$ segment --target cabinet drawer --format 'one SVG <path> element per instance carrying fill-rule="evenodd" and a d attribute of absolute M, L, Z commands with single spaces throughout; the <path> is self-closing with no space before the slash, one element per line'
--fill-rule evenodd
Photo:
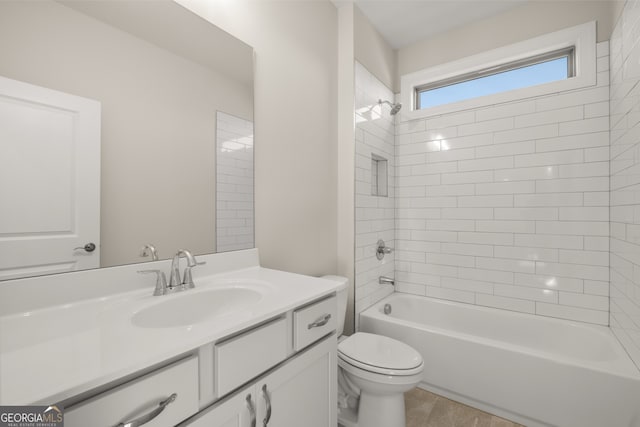
<path fill-rule="evenodd" d="M 298 351 L 328 334 L 336 330 L 337 306 L 337 301 L 335 296 L 334 296 L 294 311 L 294 350 Z"/>
<path fill-rule="evenodd" d="M 223 342 L 216 344 L 214 348 L 214 358 L 215 362 L 214 375 L 217 397 L 223 396 L 234 389 L 286 359 L 287 355 L 287 323 L 285 318 L 281 318 Z"/>
<path fill-rule="evenodd" d="M 73 406 L 64 412 L 65 427 L 111 427 L 143 417 L 159 408 L 159 403 L 168 399 L 172 394 L 176 394 L 175 400 L 167 404 L 162 411 L 152 420 L 145 424 L 145 427 L 163 427 L 175 425 L 198 411 L 198 368 L 197 357 L 193 356 L 185 360 L 180 361 L 127 383 Z"/>

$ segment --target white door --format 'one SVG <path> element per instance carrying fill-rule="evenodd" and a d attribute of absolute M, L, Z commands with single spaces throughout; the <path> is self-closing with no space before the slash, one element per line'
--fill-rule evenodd
<path fill-rule="evenodd" d="M 100 116 L 100 102 L 5 78 L 0 77 L 0 280 L 98 267 L 100 258 Z"/>

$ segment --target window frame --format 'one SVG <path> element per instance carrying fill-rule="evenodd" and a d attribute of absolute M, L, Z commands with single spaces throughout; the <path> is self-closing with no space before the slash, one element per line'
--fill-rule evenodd
<path fill-rule="evenodd" d="M 582 88 L 596 85 L 596 21 L 587 23 L 458 60 L 401 76 L 401 98 L 403 105 L 410 107 L 399 117 L 400 121 L 406 121 L 507 102 L 564 91 Z M 565 79 L 487 95 L 417 110 L 419 89 L 440 87 L 480 77 L 484 73 L 489 75 L 521 67 L 530 61 L 530 65 L 542 61 L 541 59 L 573 48 L 573 76 Z"/>
<path fill-rule="evenodd" d="M 544 63 L 567 57 L 567 75 L 566 79 L 560 79 L 557 81 L 569 79 L 575 76 L 575 46 L 570 47 L 531 57 L 526 58 L 462 75 L 443 80 L 438 81 L 415 87 L 415 104 L 414 109 L 419 110 L 433 107 L 420 108 L 421 94 L 428 91 L 458 84 L 483 78 Z M 522 89 L 522 88 L 501 91 L 504 92 Z M 463 100 L 456 102 L 462 102 Z"/>

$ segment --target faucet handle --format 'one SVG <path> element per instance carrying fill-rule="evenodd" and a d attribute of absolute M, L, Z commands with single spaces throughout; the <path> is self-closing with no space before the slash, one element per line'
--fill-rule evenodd
<path fill-rule="evenodd" d="M 156 273 L 156 286 L 153 295 L 156 296 L 160 296 L 166 294 L 167 290 L 167 283 L 165 274 L 162 270 L 153 269 L 151 270 L 141 270 L 137 272 L 140 274 L 151 274 Z"/>
<path fill-rule="evenodd" d="M 190 289 L 195 288 L 191 271 L 193 267 L 194 267 L 207 264 L 205 260 L 200 262 L 195 262 L 193 266 L 187 266 L 184 271 L 184 274 L 182 284 L 186 287 Z"/>
<path fill-rule="evenodd" d="M 385 242 L 381 239 L 379 239 L 376 244 L 376 256 L 378 260 L 382 260 L 383 259 L 385 254 L 389 254 L 393 252 L 393 248 L 386 246 Z"/>

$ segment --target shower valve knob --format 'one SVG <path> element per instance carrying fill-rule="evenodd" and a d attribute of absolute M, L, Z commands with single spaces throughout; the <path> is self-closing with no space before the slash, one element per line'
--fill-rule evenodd
<path fill-rule="evenodd" d="M 381 238 L 377 243 L 376 256 L 378 260 L 382 260 L 383 259 L 385 254 L 390 254 L 393 250 L 393 248 L 387 247 L 385 243 Z"/>

